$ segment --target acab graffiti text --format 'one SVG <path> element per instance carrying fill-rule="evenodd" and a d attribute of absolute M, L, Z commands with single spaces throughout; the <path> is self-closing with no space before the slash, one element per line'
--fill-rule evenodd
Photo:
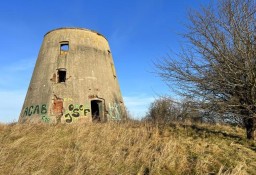
<path fill-rule="evenodd" d="M 36 114 L 41 116 L 41 120 L 44 122 L 48 123 L 50 122 L 50 118 L 47 115 L 47 108 L 46 104 L 41 104 L 43 105 L 31 105 L 30 107 L 26 107 L 24 111 L 23 116 L 31 116 Z"/>
<path fill-rule="evenodd" d="M 24 116 L 30 116 L 36 114 L 40 115 L 48 113 L 47 112 L 47 108 L 46 104 L 42 104 L 44 105 L 34 105 L 33 107 L 33 105 L 29 107 L 26 107 L 24 112 Z"/>

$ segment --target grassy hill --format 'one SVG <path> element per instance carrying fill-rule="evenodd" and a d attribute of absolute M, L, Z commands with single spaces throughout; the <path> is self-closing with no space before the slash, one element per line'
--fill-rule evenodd
<path fill-rule="evenodd" d="M 138 175 L 176 174 L 256 174 L 256 151 L 255 142 L 247 142 L 244 137 L 244 130 L 238 127 L 199 125 L 194 125 L 174 123 L 169 125 L 156 127 L 148 123 L 130 122 L 126 123 L 102 123 L 65 125 L 21 124 L 0 125 L 0 174 L 6 175 L 9 174 L 25 175 L 29 174 L 38 175 L 60 175 L 100 174 L 117 175 L 122 174 L 127 175 L 140 174 Z"/>

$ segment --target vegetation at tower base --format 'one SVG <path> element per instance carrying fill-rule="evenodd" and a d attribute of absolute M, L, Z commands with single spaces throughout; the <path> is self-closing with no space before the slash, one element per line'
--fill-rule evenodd
<path fill-rule="evenodd" d="M 67 175 L 72 174 L 139 174 L 155 175 L 160 174 L 222 174 L 229 175 L 256 174 L 256 160 L 255 143 L 247 141 L 244 136 L 242 128 L 217 125 L 195 125 L 180 123 L 172 123 L 164 126 L 160 125 L 157 127 L 150 123 L 130 121 L 118 123 L 114 122 L 102 123 L 89 123 L 83 124 L 79 123 L 71 125 L 67 124 L 50 125 L 48 124 L 20 124 L 0 125 L 0 174 L 26 175 L 27 174 L 50 175 L 63 174 Z"/>
<path fill-rule="evenodd" d="M 174 56 L 169 55 L 162 59 L 160 62 L 156 63 L 157 71 L 162 78 L 179 94 L 196 103 L 196 108 L 207 115 L 228 117 L 232 120 L 239 117 L 247 131 L 246 134 L 248 139 L 254 139 L 256 124 L 256 26 L 256 5 L 254 0 L 220 0 L 201 9 L 201 11 L 192 11 L 189 15 L 189 22 L 186 26 L 188 31 L 183 34 L 185 41 L 182 51 Z"/>

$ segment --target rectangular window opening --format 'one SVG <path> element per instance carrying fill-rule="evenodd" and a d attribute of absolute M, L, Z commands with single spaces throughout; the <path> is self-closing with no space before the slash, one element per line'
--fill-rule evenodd
<path fill-rule="evenodd" d="M 62 54 L 64 52 L 65 53 L 69 51 L 69 42 L 67 41 L 63 42 L 61 42 L 60 45 L 60 50 Z"/>
<path fill-rule="evenodd" d="M 69 45 L 67 44 L 61 44 L 61 51 L 68 51 L 69 49 Z"/>
<path fill-rule="evenodd" d="M 66 70 L 64 69 L 59 69 L 58 72 L 58 83 L 61 83 L 66 81 Z"/>

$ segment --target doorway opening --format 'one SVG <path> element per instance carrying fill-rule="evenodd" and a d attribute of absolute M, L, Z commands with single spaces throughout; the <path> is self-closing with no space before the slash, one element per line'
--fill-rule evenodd
<path fill-rule="evenodd" d="M 103 108 L 102 101 L 98 100 L 92 100 L 91 103 L 91 111 L 92 121 L 94 122 L 101 121 L 101 119 L 103 115 Z"/>

